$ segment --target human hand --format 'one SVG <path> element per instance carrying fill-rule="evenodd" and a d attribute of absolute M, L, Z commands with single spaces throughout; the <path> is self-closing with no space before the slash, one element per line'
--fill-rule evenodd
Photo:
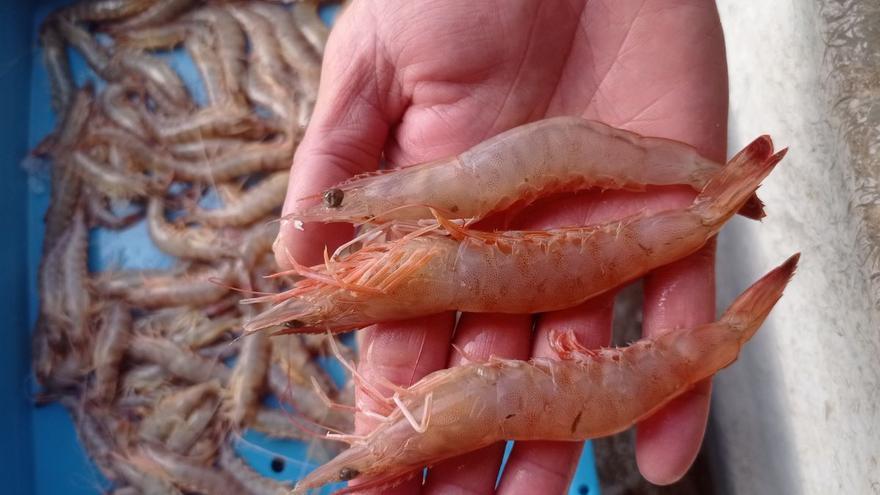
<path fill-rule="evenodd" d="M 521 0 L 494 2 L 404 0 L 354 0 L 338 21 L 327 46 L 320 91 L 314 114 L 296 155 L 284 213 L 352 175 L 377 169 L 381 155 L 397 167 L 453 155 L 511 127 L 550 116 L 579 115 L 644 134 L 681 140 L 695 145 L 707 158 L 724 160 L 727 110 L 726 66 L 721 28 L 713 2 L 663 0 L 606 2 L 579 0 L 548 2 Z M 614 293 L 609 293 L 575 308 L 539 315 L 533 336 L 531 315 L 464 314 L 453 334 L 453 313 L 374 326 L 365 331 L 359 370 L 368 379 L 381 376 L 399 385 L 409 385 L 433 370 L 458 364 L 461 358 L 450 349 L 453 343 L 475 358 L 550 356 L 545 334 L 551 329 L 573 329 L 586 347 L 609 344 Z M 710 385 L 707 381 L 638 425 L 637 458 L 642 475 L 659 485 L 674 482 L 686 472 L 700 447 L 707 417 Z M 644 335 L 706 322 L 714 318 L 714 244 L 691 257 L 657 270 L 645 278 Z M 540 201 L 517 215 L 500 215 L 482 225 L 537 229 L 595 223 L 638 211 L 690 204 L 694 193 L 688 188 L 655 188 L 646 193 L 588 192 Z M 500 493 L 561 493 L 570 482 L 581 447 L 581 443 L 517 442 L 499 486 Z M 431 469 L 424 487 L 418 477 L 384 493 L 492 492 L 503 452 L 503 443 L 441 463 Z M 279 265 L 286 267 L 288 254 L 304 265 L 321 263 L 325 244 L 331 250 L 352 237 L 352 226 L 307 224 L 303 232 L 284 224 L 275 248 Z M 369 417 L 357 416 L 356 430 L 363 433 L 372 427 Z M 369 398 L 358 396 L 358 407 L 370 408 Z"/>

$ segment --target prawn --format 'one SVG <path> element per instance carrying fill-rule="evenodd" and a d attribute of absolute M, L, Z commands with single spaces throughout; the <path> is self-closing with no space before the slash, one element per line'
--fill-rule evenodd
<path fill-rule="evenodd" d="M 86 21 L 90 22 L 118 20 L 138 14 L 160 1 L 158 0 L 93 0 L 85 2 L 78 2 L 60 9 L 55 15 L 64 17 L 72 21 Z"/>
<path fill-rule="evenodd" d="M 249 425 L 249 429 L 275 439 L 296 440 L 309 444 L 305 458 L 313 461 L 326 462 L 342 451 L 338 443 L 327 440 L 321 435 L 306 428 L 290 412 L 280 409 L 263 407 L 258 410 L 253 423 Z M 347 425 L 336 425 L 342 428 L 352 428 L 350 420 Z"/>
<path fill-rule="evenodd" d="M 251 8 L 269 21 L 275 34 L 282 58 L 297 75 L 307 97 L 313 100 L 317 96 L 321 65 L 321 57 L 312 48 L 301 32 L 296 27 L 293 19 L 289 11 L 283 7 L 266 4 L 254 4 Z"/>
<path fill-rule="evenodd" d="M 245 83 L 246 95 L 252 102 L 271 111 L 275 117 L 286 123 L 292 122 L 298 98 L 285 85 L 278 83 L 289 79 L 288 69 L 284 64 L 278 39 L 273 35 L 272 26 L 268 19 L 252 9 L 238 7 L 231 9 L 231 13 L 242 26 L 251 41 L 250 66 Z"/>
<path fill-rule="evenodd" d="M 129 30 L 119 33 L 114 37 L 120 45 L 126 49 L 131 50 L 172 50 L 184 42 L 192 26 L 185 22 L 176 22 L 167 25 L 147 27 L 139 29 Z"/>
<path fill-rule="evenodd" d="M 140 167 L 166 173 L 173 173 L 176 180 L 208 182 L 222 182 L 241 176 L 261 172 L 270 172 L 289 169 L 295 146 L 295 140 L 289 137 L 265 142 L 247 143 L 216 158 L 209 158 L 203 161 L 191 161 L 177 159 L 167 154 L 158 152 L 149 144 L 138 137 L 114 128 L 101 128 L 92 132 L 93 137 L 111 142 L 127 152 Z"/>
<path fill-rule="evenodd" d="M 273 211 L 280 208 L 285 198 L 289 177 L 289 171 L 278 171 L 266 177 L 249 189 L 232 203 L 222 208 L 216 209 L 205 209 L 197 208 L 188 218 L 208 225 L 216 227 L 239 227 L 248 225 L 264 217 Z"/>
<path fill-rule="evenodd" d="M 206 317 L 199 311 L 191 310 L 175 318 L 167 332 L 169 340 L 192 349 L 202 349 L 220 340 L 223 336 L 228 334 L 240 327 L 240 318 L 232 316 L 213 318 Z M 225 347 L 230 343 L 220 343 Z"/>
<path fill-rule="evenodd" d="M 428 205 L 453 218 L 478 218 L 516 206 L 523 206 L 547 194 L 576 191 L 590 188 L 642 190 L 649 185 L 687 185 L 699 191 L 722 166 L 699 155 L 695 148 L 683 143 L 661 138 L 647 137 L 578 117 L 555 117 L 516 127 L 479 144 L 457 156 L 395 170 L 358 176 L 325 191 L 321 204 L 299 208 L 286 218 L 306 222 L 364 222 L 378 218 L 384 220 L 430 218 L 430 210 L 417 205 Z M 763 218 L 762 205 L 756 197 L 746 203 L 741 213 L 751 218 Z"/>
<path fill-rule="evenodd" d="M 120 387 L 123 396 L 137 396 L 149 392 L 155 392 L 161 388 L 169 379 L 167 371 L 161 366 L 155 364 L 135 365 L 124 374 Z"/>
<path fill-rule="evenodd" d="M 330 30 L 326 24 L 324 24 L 318 14 L 318 4 L 310 2 L 298 2 L 292 8 L 291 13 L 294 23 L 319 57 L 323 56 L 324 51 L 329 35 Z"/>
<path fill-rule="evenodd" d="M 184 265 L 179 265 L 169 270 L 150 269 L 138 270 L 108 270 L 97 273 L 92 282 L 92 287 L 101 295 L 107 297 L 124 297 L 126 292 L 137 288 L 143 285 L 153 285 L 158 286 L 162 283 L 172 279 L 168 278 L 182 275 L 189 268 Z M 149 316 L 139 319 L 139 323 L 145 322 L 164 321 L 177 313 L 178 310 L 168 310 L 155 313 Z"/>
<path fill-rule="evenodd" d="M 88 230 L 83 209 L 79 207 L 74 213 L 68 237 L 65 243 L 60 259 L 60 265 L 62 277 L 62 298 L 65 318 L 69 326 L 66 330 L 74 346 L 80 346 L 86 344 L 90 338 L 90 322 L 91 294 L 87 287 L 88 271 Z"/>
<path fill-rule="evenodd" d="M 157 271 L 131 271 L 102 273 L 92 282 L 97 292 L 108 297 L 121 297 L 133 306 L 146 309 L 173 306 L 198 306 L 212 303 L 220 299 L 228 293 L 228 288 L 224 286 L 232 281 L 233 272 L 231 263 L 225 263 L 215 267 L 203 267 L 184 274 L 170 274 Z"/>
<path fill-rule="evenodd" d="M 647 214 L 641 213 L 602 225 L 533 232 L 486 233 L 470 230 L 438 215 L 439 225 L 425 227 L 396 240 L 372 243 L 339 260 L 327 258 L 325 265 L 308 269 L 293 262 L 293 272 L 305 278 L 282 293 L 244 300 L 245 304 L 271 302 L 275 305 L 244 325 L 247 332 L 284 324 L 281 333 L 343 331 L 378 322 L 415 317 L 450 310 L 473 312 L 534 313 L 568 308 L 697 251 L 725 225 L 785 154 L 785 150 L 771 156 L 772 143 L 768 136 L 755 140 L 703 188 L 691 206 Z"/>
<path fill-rule="evenodd" d="M 78 25 L 73 21 L 63 17 L 56 18 L 56 24 L 60 34 L 66 43 L 77 49 L 85 59 L 88 64 L 101 78 L 111 81 L 120 80 L 124 75 L 118 65 L 112 62 L 112 57 L 108 49 L 96 41 L 86 29 Z"/>
<path fill-rule="evenodd" d="M 134 336 L 127 351 L 130 356 L 136 359 L 146 361 L 160 365 L 171 374 L 194 383 L 201 383 L 216 378 L 226 384 L 229 380 L 230 370 L 223 364 L 212 360 L 206 359 L 191 351 L 180 347 L 164 339 L 142 336 Z"/>
<path fill-rule="evenodd" d="M 271 113 L 275 126 L 289 134 L 293 134 L 294 129 L 289 124 L 294 121 L 294 116 L 300 107 L 297 103 L 300 98 L 285 88 L 281 88 L 273 78 L 262 69 L 259 65 L 253 64 L 247 74 L 244 87 L 246 95 L 255 105 L 266 109 Z"/>
<path fill-rule="evenodd" d="M 161 449 L 149 447 L 143 447 L 140 453 L 131 459 L 135 464 L 154 472 L 158 470 L 180 487 L 186 491 L 209 495 L 245 494 L 250 492 L 243 485 L 228 473 L 216 470 L 212 467 L 199 464 L 186 457 Z"/>
<path fill-rule="evenodd" d="M 36 326 L 37 330 L 35 338 L 45 338 L 47 343 L 53 348 L 63 350 L 69 344 L 64 330 L 69 326 L 69 320 L 65 315 L 65 298 L 63 293 L 58 297 L 58 287 L 64 287 L 64 272 L 61 261 L 70 235 L 70 229 L 62 233 L 53 247 L 46 252 L 41 261 L 38 282 L 40 294 L 40 317 Z"/>
<path fill-rule="evenodd" d="M 150 114 L 144 113 L 151 133 L 162 142 L 170 144 L 196 141 L 203 138 L 226 137 L 233 137 L 259 140 L 266 136 L 268 132 L 264 125 L 248 109 L 226 104 L 199 109 L 196 113 L 167 118 L 158 118 Z M 226 92 L 217 88 L 213 91 Z M 221 96 L 212 96 L 213 99 Z"/>
<path fill-rule="evenodd" d="M 250 54 L 251 63 L 263 66 L 268 74 L 274 78 L 279 89 L 284 87 L 278 81 L 282 80 L 287 71 L 280 53 L 280 46 L 272 30 L 271 25 L 266 17 L 262 16 L 249 6 L 232 6 L 228 12 L 237 20 L 250 40 L 252 46 Z"/>
<path fill-rule="evenodd" d="M 112 464 L 113 470 L 133 488 L 135 494 L 166 495 L 182 495 L 182 492 L 175 487 L 172 482 L 154 472 L 141 469 L 133 464 L 122 458 L 117 456 Z"/>
<path fill-rule="evenodd" d="M 47 388 L 54 379 L 54 375 L 58 365 L 59 353 L 57 349 L 61 346 L 53 343 L 52 340 L 62 340 L 59 329 L 53 326 L 47 321 L 47 317 L 43 313 L 41 307 L 41 311 L 36 322 L 31 345 L 31 353 L 33 365 L 33 371 L 38 383 Z"/>
<path fill-rule="evenodd" d="M 572 332 L 551 332 L 549 340 L 562 361 L 537 358 L 527 361 L 492 358 L 487 362 L 469 364 L 432 373 L 409 388 L 398 387 L 392 399 L 384 399 L 388 413 L 375 431 L 363 436 L 330 434 L 326 437 L 350 443 L 350 448 L 297 483 L 294 494 L 329 483 L 364 478 L 366 482 L 357 488 L 383 486 L 412 471 L 502 440 L 578 441 L 610 435 L 628 429 L 698 383 L 734 362 L 744 344 L 753 336 L 781 296 L 799 261 L 796 254 L 741 294 L 717 322 L 637 341 L 626 348 L 591 350 L 580 345 Z"/>
<path fill-rule="evenodd" d="M 302 427 L 298 427 L 291 418 L 291 413 L 274 408 L 261 407 L 257 409 L 253 422 L 249 425 L 249 429 L 253 430 L 273 438 L 306 441 L 312 439 Z"/>
<path fill-rule="evenodd" d="M 117 432 L 113 431 L 118 424 L 106 410 L 90 407 L 88 403 L 80 402 L 69 396 L 62 396 L 60 402 L 65 406 L 72 418 L 75 425 L 80 443 L 91 459 L 105 477 L 112 480 L 116 477 L 111 460 L 112 454 L 116 447 Z"/>
<path fill-rule="evenodd" d="M 140 75 L 144 80 L 148 94 L 164 107 L 176 110 L 182 108 L 189 109 L 192 105 L 182 80 L 167 64 L 145 53 L 124 49 L 113 53 L 96 41 L 87 30 L 64 18 L 58 18 L 57 23 L 60 34 L 67 43 L 79 50 L 91 68 L 103 79 L 113 82 L 121 82 L 131 73 Z"/>
<path fill-rule="evenodd" d="M 198 442 L 217 432 L 209 428 L 220 406 L 220 400 L 207 400 L 193 409 L 183 421 L 177 424 L 168 436 L 165 442 L 166 447 L 172 452 L 194 456 L 199 456 L 203 454 L 197 451 L 196 446 Z M 215 453 L 210 449 L 206 452 L 209 457 Z"/>
<path fill-rule="evenodd" d="M 229 382 L 231 412 L 229 414 L 232 423 L 237 426 L 244 426 L 252 421 L 256 413 L 256 409 L 264 388 L 272 349 L 268 334 L 258 334 L 256 339 L 250 338 L 245 339 L 239 354 Z M 250 286 L 248 276 L 244 273 L 241 277 Z"/>
<path fill-rule="evenodd" d="M 213 31 L 217 54 L 220 59 L 222 73 L 228 92 L 238 101 L 241 96 L 243 76 L 245 72 L 245 61 L 247 42 L 246 38 L 242 30 L 230 13 L 223 9 L 210 6 L 193 11 L 190 16 L 194 21 L 204 23 Z"/>
<path fill-rule="evenodd" d="M 167 21 L 171 21 L 191 8 L 199 0 L 164 0 L 160 1 L 154 1 L 148 8 L 144 9 L 136 15 L 129 18 L 123 22 L 113 25 L 110 30 L 114 33 L 127 31 L 161 24 Z"/>
<path fill-rule="evenodd" d="M 241 246 L 240 255 L 240 259 L 245 267 L 252 268 L 256 266 L 262 257 L 271 256 L 271 251 L 273 243 L 277 236 L 279 225 L 278 221 L 271 223 L 258 225 L 247 232 L 245 239 Z"/>
<path fill-rule="evenodd" d="M 219 54 L 215 52 L 214 37 L 208 28 L 200 25 L 200 29 L 195 29 L 185 41 L 184 46 L 199 71 L 204 86 L 206 90 L 208 106 L 212 106 L 231 101 L 231 95 L 228 90 Z"/>
<path fill-rule="evenodd" d="M 130 309 L 123 303 L 112 301 L 104 313 L 101 326 L 96 336 L 92 352 L 92 361 L 94 368 L 94 382 L 89 391 L 89 397 L 99 403 L 110 403 L 115 396 L 122 362 L 131 332 L 132 320 Z"/>
<path fill-rule="evenodd" d="M 164 398 L 156 405 L 151 414 L 143 419 L 139 426 L 138 435 L 142 440 L 159 443 L 164 443 L 178 425 L 183 423 L 189 415 L 212 397 L 219 398 L 219 385 L 212 381 L 192 386 Z M 214 408 L 217 405 L 215 399 Z"/>
<path fill-rule="evenodd" d="M 224 445 L 220 447 L 219 466 L 227 473 L 236 479 L 239 483 L 247 488 L 250 495 L 288 495 L 291 487 L 288 484 L 279 482 L 262 476 L 251 468 L 245 461 L 238 457 L 230 445 Z"/>
<path fill-rule="evenodd" d="M 161 192 L 167 189 L 169 181 L 165 178 L 148 176 L 138 173 L 128 173 L 124 170 L 120 170 L 101 162 L 85 152 L 77 150 L 70 157 L 71 163 L 81 180 L 100 191 L 109 198 L 116 199 L 134 199 Z"/>
<path fill-rule="evenodd" d="M 56 114 L 64 116 L 74 96 L 75 86 L 66 51 L 64 40 L 53 21 L 49 20 L 40 26 L 39 38 L 42 49 L 41 55 L 50 82 L 52 98 L 52 106 Z"/>
<path fill-rule="evenodd" d="M 135 134 L 142 134 L 146 128 L 144 119 L 131 100 L 131 96 L 137 91 L 133 91 L 135 84 L 129 81 L 122 83 L 111 83 L 107 85 L 100 97 L 100 105 L 101 109 L 108 119 L 122 129 Z"/>
<path fill-rule="evenodd" d="M 76 348 L 68 350 L 49 349 L 44 346 L 49 343 L 44 340 L 37 342 L 38 356 L 40 360 L 37 365 L 35 371 L 44 391 L 41 395 L 51 398 L 53 393 L 67 394 L 81 385 L 85 377 L 88 367 L 87 358 L 80 349 Z"/>
<path fill-rule="evenodd" d="M 87 85 L 77 92 L 69 109 L 55 134 L 55 142 L 52 146 L 53 165 L 51 177 L 51 192 L 50 203 L 45 215 L 45 224 L 43 244 L 43 253 L 48 252 L 68 226 L 77 203 L 81 195 L 81 182 L 76 172 L 76 168 L 69 162 L 68 153 L 81 136 L 92 113 L 94 98 L 94 91 L 91 85 Z"/>
<path fill-rule="evenodd" d="M 269 370 L 267 383 L 270 391 L 280 400 L 288 402 L 300 415 L 333 429 L 338 430 L 352 423 L 350 417 L 334 409 L 329 402 L 325 400 L 325 395 L 323 391 L 317 392 L 314 387 L 301 385 L 290 379 L 280 366 L 272 365 Z M 265 424 L 271 418 L 257 417 L 256 423 Z"/>
<path fill-rule="evenodd" d="M 271 172 L 289 169 L 293 155 L 297 136 L 286 136 L 281 139 L 271 141 L 255 143 L 249 143 L 234 151 L 212 160 L 205 164 L 190 162 L 176 162 L 171 164 L 170 168 L 181 178 L 187 180 L 207 180 L 222 181 L 248 174 L 263 172 Z"/>
<path fill-rule="evenodd" d="M 205 227 L 180 227 L 165 220 L 164 204 L 162 198 L 153 196 L 149 200 L 147 208 L 147 219 L 150 237 L 159 248 L 167 253 L 181 258 L 208 261 L 213 261 L 227 257 L 236 252 L 237 243 L 240 239 L 225 235 L 220 231 Z"/>
<path fill-rule="evenodd" d="M 142 52 L 122 49 L 114 53 L 111 63 L 114 67 L 114 71 L 118 71 L 124 74 L 129 72 L 140 75 L 144 80 L 147 94 L 158 104 L 175 112 L 191 109 L 194 105 L 180 76 L 166 63 L 152 56 Z"/>
<path fill-rule="evenodd" d="M 305 346 L 301 335 L 279 335 L 272 339 L 273 346 L 272 351 L 273 358 L 292 382 L 302 386 L 310 386 L 313 380 L 322 391 L 336 392 L 336 388 L 329 376 L 313 359 L 309 351 Z"/>
<path fill-rule="evenodd" d="M 246 141 L 236 138 L 230 138 L 223 137 L 217 138 L 198 139 L 193 141 L 167 144 L 166 147 L 171 154 L 175 157 L 183 160 L 204 161 L 215 159 L 220 156 L 238 149 L 245 145 Z M 218 190 L 221 184 L 218 184 Z"/>

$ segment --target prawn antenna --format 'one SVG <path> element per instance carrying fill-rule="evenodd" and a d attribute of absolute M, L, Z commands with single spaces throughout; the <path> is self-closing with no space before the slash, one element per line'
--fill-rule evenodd
<path fill-rule="evenodd" d="M 344 357 L 336 341 L 328 329 L 328 341 L 334 356 L 340 363 L 343 367 L 351 373 L 357 387 L 361 389 L 365 394 L 378 403 L 387 407 L 391 407 L 392 399 L 385 397 L 357 371 L 353 364 Z"/>
<path fill-rule="evenodd" d="M 247 289 L 239 287 L 229 284 L 225 282 L 221 278 L 217 277 L 211 277 L 207 279 L 208 282 L 231 291 L 247 295 L 254 296 L 267 296 L 274 295 L 274 293 L 268 292 L 257 291 L 252 289 Z"/>

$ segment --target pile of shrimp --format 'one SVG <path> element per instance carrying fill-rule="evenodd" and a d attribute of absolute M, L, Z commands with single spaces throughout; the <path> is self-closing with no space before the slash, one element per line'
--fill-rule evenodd
<path fill-rule="evenodd" d="M 302 230 L 315 222 L 349 222 L 363 227 L 361 233 L 315 266 L 302 266 L 290 257 L 291 269 L 274 275 L 272 279 L 289 279 L 286 289 L 241 301 L 268 307 L 245 323 L 250 335 L 332 333 L 359 329 L 372 324 L 451 311 L 529 314 L 570 308 L 698 251 L 736 214 L 759 220 L 765 212 L 754 192 L 785 156 L 786 150 L 776 151 L 769 136 L 760 136 L 722 165 L 705 158 L 687 144 L 644 136 L 575 117 L 555 117 L 514 128 L 448 159 L 358 177 L 332 187 L 319 196 L 302 199 L 285 221 Z M 353 365 L 346 362 L 360 392 L 385 407 L 380 411 L 361 411 L 380 422 L 379 427 L 364 436 L 329 432 L 326 437 L 349 444 L 350 448 L 300 481 L 293 492 L 303 493 L 331 482 L 358 480 L 348 491 L 389 487 L 435 463 L 504 440 L 579 441 L 613 434 L 629 428 L 732 362 L 768 315 L 794 273 L 798 259 L 797 253 L 744 292 L 716 322 L 636 342 L 625 348 L 593 350 L 581 346 L 572 333 L 551 333 L 550 343 L 560 359 L 507 360 L 495 358 L 435 372 L 408 388 L 382 383 L 394 393 L 388 398 L 357 374 Z M 600 224 L 539 231 L 479 231 L 472 224 L 490 214 L 523 206 L 545 195 L 591 188 L 640 190 L 671 185 L 688 185 L 698 193 L 689 206 L 640 213 Z"/>
<path fill-rule="evenodd" d="M 32 153 L 51 163 L 51 188 L 39 274 L 40 308 L 33 339 L 34 372 L 41 386 L 38 403 L 61 402 L 71 413 L 83 446 L 114 493 L 286 493 L 291 487 L 258 475 L 235 452 L 246 428 L 271 437 L 309 441 L 313 463 L 331 458 L 337 444 L 314 437 L 315 423 L 341 430 L 351 426 L 351 419 L 328 407 L 327 400 L 352 403 L 353 388 L 335 384 L 315 358 L 328 353 L 327 337 L 241 338 L 244 322 L 261 308 L 238 306 L 234 287 L 266 292 L 281 290 L 280 282 L 263 277 L 275 271 L 271 248 L 295 150 L 314 106 L 327 27 L 319 20 L 316 3 L 204 2 L 192 0 L 89 0 L 51 12 L 39 29 L 41 53 L 50 82 L 57 127 Z M 90 273 L 89 247 L 94 229 L 117 231 L 145 226 L 155 247 L 177 259 L 169 270 L 110 270 Z M 206 98 L 198 102 L 165 55 L 189 57 L 199 73 Z M 72 76 L 69 50 L 78 52 L 91 70 L 79 86 Z M 273 395 L 285 408 L 266 407 L 264 399 Z M 208 197 L 218 198 L 222 206 L 209 206 Z"/>

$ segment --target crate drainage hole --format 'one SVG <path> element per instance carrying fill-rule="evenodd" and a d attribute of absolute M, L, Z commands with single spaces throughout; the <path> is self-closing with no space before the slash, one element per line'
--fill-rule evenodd
<path fill-rule="evenodd" d="M 272 471 L 276 473 L 280 473 L 284 470 L 285 466 L 285 462 L 282 458 L 276 457 L 272 459 L 270 466 Z M 582 492 L 585 493 L 587 492 Z"/>
<path fill-rule="evenodd" d="M 578 487 L 578 494 L 581 495 L 588 495 L 590 491 L 588 486 L 583 484 Z"/>

